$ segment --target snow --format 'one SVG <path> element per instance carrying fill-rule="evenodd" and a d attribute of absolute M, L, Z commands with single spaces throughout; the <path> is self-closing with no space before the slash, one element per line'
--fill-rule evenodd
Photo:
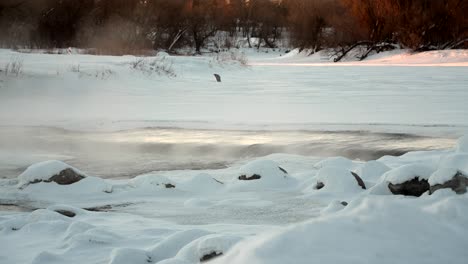
<path fill-rule="evenodd" d="M 385 185 L 388 181 L 400 182 L 416 175 L 431 180 L 436 169 L 442 172 L 447 164 L 460 164 L 465 154 L 449 150 L 421 152 L 363 163 L 342 158 L 324 159 L 318 169 L 315 161 L 299 156 L 277 154 L 233 165 L 228 168 L 202 171 L 173 171 L 144 174 L 132 179 L 101 179 L 91 176 L 71 185 L 61 185 L 43 182 L 18 189 L 14 180 L 2 180 L 0 186 L 0 200 L 41 208 L 30 212 L 0 212 L 0 260 L 6 263 L 61 263 L 72 260 L 71 263 L 199 263 L 200 258 L 214 252 L 222 255 L 209 262 L 216 263 L 309 263 L 317 258 L 326 263 L 389 263 L 409 261 L 413 263 L 465 263 L 468 256 L 464 247 L 468 242 L 468 231 L 464 225 L 468 219 L 467 194 L 458 195 L 450 190 L 440 190 L 432 195 L 424 195 L 418 198 L 391 195 Z M 367 191 L 359 187 L 351 172 L 352 167 L 364 176 L 366 181 L 378 184 Z M 262 174 L 261 180 L 238 181 L 240 174 Z M 103 212 L 88 211 L 82 208 L 102 207 L 111 206 Z M 58 214 L 57 210 L 65 210 L 77 214 L 72 218 Z M 319 190 L 313 188 L 319 180 L 326 186 Z M 16 246 L 17 244 L 29 245 L 26 253 Z M 167 183 L 174 184 L 175 188 L 164 188 Z M 279 168 L 288 168 L 288 173 L 282 172 Z M 52 161 L 49 167 L 57 167 Z"/>
<path fill-rule="evenodd" d="M 455 263 L 465 263 L 468 256 L 465 246 L 468 242 L 468 238 L 458 232 L 466 229 L 460 223 L 454 227 L 437 218 L 437 214 L 431 214 L 408 204 L 407 200 L 393 200 L 389 201 L 381 197 L 368 197 L 334 214 L 322 216 L 308 222 L 287 228 L 281 231 L 256 237 L 239 244 L 232 249 L 225 258 L 213 261 L 213 263 L 252 263 L 256 264 L 265 263 L 273 264 L 278 263 L 310 263 L 316 261 L 324 263 L 387 263 L 440 263 L 444 262 Z"/>
<path fill-rule="evenodd" d="M 468 136 L 466 135 L 462 137 L 461 137 L 458 142 L 457 145 L 457 152 L 468 152 Z"/>
<path fill-rule="evenodd" d="M 209 174 L 207 173 L 200 173 L 190 178 L 178 185 L 180 188 L 189 191 L 206 193 L 219 191 L 223 186 L 224 184 L 222 182 L 218 181 Z"/>
<path fill-rule="evenodd" d="M 115 57 L 111 56 L 31 54 L 18 53 L 8 50 L 0 50 L 0 67 L 18 56 L 23 60 L 23 73 L 20 77 L 0 75 L 0 120 L 3 126 L 45 126 L 92 131 L 99 130 L 117 130 L 147 127 L 161 127 L 253 129 L 336 130 L 355 131 L 370 130 L 384 132 L 432 131 L 460 135 L 468 129 L 468 107 L 466 103 L 468 92 L 465 88 L 467 77 L 468 55 L 466 51 L 445 51 L 424 53 L 412 55 L 405 51 L 399 51 L 400 55 L 386 53 L 362 62 L 331 63 L 327 61 L 316 63 L 306 63 L 310 58 L 300 54 L 283 59 L 278 52 L 263 53 L 249 52 L 249 66 L 245 67 L 234 63 L 211 63 L 213 56 L 190 57 L 184 56 L 156 56 L 143 59 L 149 61 L 164 57 L 172 63 L 176 78 L 133 69 L 132 64 L 140 59 L 133 56 Z M 219 73 L 224 81 L 217 84 L 212 73 Z M 180 95 L 186 95 L 182 104 Z M 73 68 L 79 64 L 79 72 Z"/>
<path fill-rule="evenodd" d="M 52 200 L 60 199 L 67 200 L 73 200 L 78 199 L 84 195 L 98 195 L 103 197 L 107 194 L 112 193 L 113 189 L 113 185 L 100 178 L 96 177 L 86 177 L 78 182 L 70 185 L 59 185 L 55 183 L 49 183 L 43 182 L 30 185 L 24 188 L 24 193 L 28 195 L 30 199 L 34 200 L 44 198 L 42 197 L 47 197 Z"/>
<path fill-rule="evenodd" d="M 377 182 L 383 174 L 392 169 L 383 163 L 382 162 L 373 160 L 374 161 L 369 161 L 367 162 L 362 166 L 357 169 L 356 172 L 364 181 L 371 182 Z"/>
<path fill-rule="evenodd" d="M 176 256 L 177 253 L 185 246 L 199 238 L 204 237 L 210 234 L 209 232 L 197 229 L 190 230 L 177 232 L 171 235 L 160 242 L 153 248 L 149 250 L 152 261 L 156 262 L 156 263 L 162 260 L 168 259 Z"/>
<path fill-rule="evenodd" d="M 321 168 L 328 167 L 340 167 L 348 169 L 351 169 L 353 165 L 353 162 L 350 160 L 343 157 L 332 157 L 323 160 L 315 164 L 314 166 L 319 169 Z"/>
<path fill-rule="evenodd" d="M 329 205 L 322 210 L 321 211 L 322 214 L 328 214 L 337 212 L 340 210 L 344 209 L 347 206 L 343 204 L 344 201 L 335 200 L 331 202 L 330 201 Z"/>
<path fill-rule="evenodd" d="M 462 172 L 468 173 L 468 154 L 460 153 L 456 153 L 452 154 L 446 155 L 440 159 L 439 167 L 452 168 L 458 169 Z"/>
<path fill-rule="evenodd" d="M 431 175 L 436 169 L 434 165 L 420 164 L 409 164 L 394 169 L 389 171 L 383 175 L 384 181 L 389 182 L 395 184 L 400 184 L 413 179 L 417 177 L 421 180 L 428 180 Z"/>
<path fill-rule="evenodd" d="M 111 254 L 111 258 L 109 264 L 122 264 L 135 263 L 135 264 L 139 263 L 143 264 L 144 263 L 148 263 L 152 260 L 148 256 L 145 251 L 140 249 L 124 248 L 118 248 L 113 250 Z"/>
<path fill-rule="evenodd" d="M 354 65 L 359 64 L 367 66 L 386 66 L 390 65 L 395 66 L 404 66 L 408 67 L 415 66 L 423 66 L 427 67 L 440 66 L 446 66 L 450 67 L 457 66 L 467 66 L 468 64 L 466 57 L 468 56 L 468 52 L 465 50 L 445 50 L 421 52 L 415 53 L 409 50 L 397 50 L 382 52 L 378 54 L 373 54 L 361 62 L 356 62 L 357 58 L 352 56 L 347 56 L 339 63 L 330 63 L 332 57 L 333 51 L 324 50 L 313 54 L 307 50 L 300 52 L 296 49 L 295 49 L 280 58 L 282 63 L 286 63 L 292 66 L 320 66 L 326 64 L 327 66 Z M 279 63 L 275 60 L 269 59 L 265 59 L 254 64 L 256 65 L 271 66 L 275 66 Z"/>
<path fill-rule="evenodd" d="M 228 188 L 232 191 L 249 191 L 263 189 L 280 189 L 284 190 L 293 187 L 297 184 L 294 178 L 289 177 L 288 174 L 283 171 L 282 170 L 279 164 L 271 160 L 256 160 L 245 165 L 240 168 L 238 174 L 232 180 L 232 184 Z M 246 180 L 241 180 L 238 178 L 245 175 L 247 179 L 252 178 L 250 177 L 260 176 L 260 179 Z"/>
<path fill-rule="evenodd" d="M 241 237 L 226 235 L 212 234 L 214 235 L 208 235 L 195 240 L 188 244 L 178 252 L 174 259 L 180 259 L 185 261 L 188 263 L 195 263 L 199 262 L 202 257 L 206 255 L 214 252 L 218 254 L 223 254 L 229 250 L 235 244 L 241 240 Z"/>
<path fill-rule="evenodd" d="M 359 192 L 364 190 L 358 185 L 356 180 L 349 170 L 345 168 L 339 167 L 326 167 L 319 170 L 316 178 L 317 182 L 322 182 L 325 186 L 317 191 L 322 192 Z"/>
<path fill-rule="evenodd" d="M 447 155 L 441 158 L 438 170 L 431 175 L 429 179 L 430 185 L 442 184 L 450 180 L 459 172 L 460 172 L 464 175 L 468 176 L 468 154 L 458 153 L 459 150 L 457 148 L 457 152 L 453 154 Z"/>
<path fill-rule="evenodd" d="M 431 175 L 428 182 L 432 186 L 439 184 L 442 184 L 450 180 L 457 174 L 458 170 L 454 168 L 447 167 L 444 167 L 440 168 Z"/>
<path fill-rule="evenodd" d="M 55 160 L 50 160 L 48 161 L 40 162 L 32 165 L 27 168 L 23 173 L 18 176 L 19 186 L 24 186 L 35 181 L 42 181 L 49 180 L 53 176 L 59 173 L 63 170 L 67 169 L 71 169 L 81 175 L 85 175 L 77 169 L 63 162 Z"/>
<path fill-rule="evenodd" d="M 163 176 L 154 174 L 149 174 L 145 175 L 141 175 L 134 178 L 130 181 L 130 185 L 134 187 L 144 187 L 149 188 L 147 187 L 153 188 L 155 187 L 159 189 L 166 189 L 166 184 L 170 184 L 175 186 L 175 183 L 167 178 Z"/>

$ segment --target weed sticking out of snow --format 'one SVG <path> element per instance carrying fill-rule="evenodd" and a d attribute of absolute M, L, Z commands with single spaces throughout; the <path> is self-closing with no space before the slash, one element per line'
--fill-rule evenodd
<path fill-rule="evenodd" d="M 73 64 L 69 66 L 69 71 L 74 73 L 78 73 L 82 72 L 80 70 L 80 64 Z"/>
<path fill-rule="evenodd" d="M 132 62 L 130 65 L 132 69 L 140 72 L 148 76 L 154 75 L 155 74 L 160 76 L 175 77 L 177 76 L 173 67 L 173 61 L 165 56 L 156 56 L 158 57 L 146 58 L 139 58 Z"/>
<path fill-rule="evenodd" d="M 106 68 L 100 68 L 102 69 L 97 69 L 93 71 L 89 72 L 80 71 L 78 72 L 80 77 L 83 78 L 83 77 L 94 78 L 100 80 L 107 80 L 116 74 L 113 70 Z"/>
<path fill-rule="evenodd" d="M 4 67 L 3 66 L 3 71 L 6 76 L 13 76 L 17 77 L 21 75 L 23 70 L 23 59 L 19 56 L 12 56 L 9 62 L 8 61 Z"/>

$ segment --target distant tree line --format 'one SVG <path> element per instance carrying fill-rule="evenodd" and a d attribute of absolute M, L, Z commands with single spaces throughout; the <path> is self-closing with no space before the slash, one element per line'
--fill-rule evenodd
<path fill-rule="evenodd" d="M 249 0 L 0 0 L 0 46 L 12 48 L 63 48 L 68 47 L 91 48 L 107 53 L 133 53 L 138 50 L 164 50 L 171 52 L 189 47 L 199 54 L 207 46 L 220 49 L 234 47 L 239 44 L 234 40 L 243 39 L 246 47 L 277 47 L 281 41 L 287 39 L 290 46 L 315 51 L 326 48 L 334 48 L 344 55 L 351 48 L 358 45 L 367 47 L 367 52 L 384 50 L 398 46 L 419 50 L 454 48 L 468 48 L 468 0 Z"/>

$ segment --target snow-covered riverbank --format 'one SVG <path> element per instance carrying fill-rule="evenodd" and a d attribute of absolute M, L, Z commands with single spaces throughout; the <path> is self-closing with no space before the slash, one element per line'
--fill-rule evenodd
<path fill-rule="evenodd" d="M 0 174 L 0 201 L 0 263 L 52 264 L 57 263 L 158 264 L 227 263 L 466 263 L 468 256 L 468 194 L 464 192 L 468 183 L 468 139 L 455 140 L 468 129 L 468 53 L 464 51 L 441 51 L 416 54 L 400 51 L 371 57 L 363 62 L 332 63 L 324 61 L 322 55 L 247 52 L 248 66 L 234 55 L 192 57 L 160 55 L 146 58 L 76 55 L 21 54 L 0 49 L 0 69 L 7 71 L 14 62 L 21 66 L 21 72 L 1 72 L 0 77 Z M 222 83 L 215 82 L 213 73 L 221 74 Z M 385 155 L 407 153 L 399 157 Z M 338 157 L 347 155 L 355 160 Z"/>
<path fill-rule="evenodd" d="M 176 171 L 145 174 L 129 180 L 107 180 L 86 175 L 62 162 L 52 161 L 36 164 L 14 179 L 0 181 L 0 201 L 4 204 L 13 204 L 31 212 L 2 212 L 0 216 L 0 263 L 7 263 L 177 263 L 198 263 L 203 259 L 223 254 L 212 263 L 396 263 L 408 262 L 415 263 L 465 263 L 467 258 L 468 230 L 465 225 L 468 220 L 468 194 L 456 194 L 453 190 L 465 190 L 466 186 L 454 188 L 436 189 L 457 175 L 468 182 L 468 140 L 460 139 L 458 146 L 446 151 L 412 152 L 400 157 L 384 157 L 377 161 L 358 162 L 340 158 L 330 158 L 317 162 L 304 156 L 273 155 L 225 169 L 202 171 Z M 426 180 L 430 185 L 421 197 L 393 195 L 390 188 L 415 179 Z M 67 169 L 74 171 L 76 175 L 60 172 Z M 71 184 L 67 180 L 78 181 Z"/>

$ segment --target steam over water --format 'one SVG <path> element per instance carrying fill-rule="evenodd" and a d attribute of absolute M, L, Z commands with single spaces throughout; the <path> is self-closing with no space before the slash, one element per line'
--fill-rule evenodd
<path fill-rule="evenodd" d="M 205 130 L 166 128 L 150 128 L 113 132 L 82 132 L 42 127 L 1 127 L 0 132 L 0 178 L 14 178 L 32 163 L 50 159 L 60 159 L 90 174 L 107 178 L 117 178 L 132 177 L 146 172 L 166 170 L 201 169 L 214 169 L 226 167 L 233 163 L 247 159 L 277 153 L 284 153 L 318 157 L 343 156 L 354 159 L 368 160 L 377 159 L 385 155 L 401 155 L 409 151 L 441 149 L 454 145 L 455 140 L 451 138 L 429 137 L 404 134 L 396 134 L 361 132 L 293 131 L 245 131 L 223 130 Z"/>

